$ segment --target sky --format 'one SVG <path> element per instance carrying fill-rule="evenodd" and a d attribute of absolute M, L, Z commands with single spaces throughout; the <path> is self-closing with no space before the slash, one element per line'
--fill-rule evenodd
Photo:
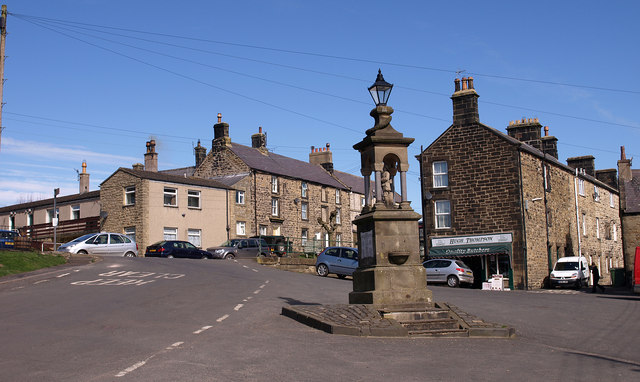
<path fill-rule="evenodd" d="M 231 141 L 251 146 L 251 136 L 262 126 L 267 135 L 268 150 L 307 162 L 311 146 L 323 147 L 330 142 L 335 169 L 359 175 L 361 158 L 352 146 L 362 140 L 375 121 L 368 115 L 374 105 L 367 90 L 380 68 L 386 80 L 394 85 L 388 104 L 394 108 L 392 127 L 415 140 L 409 148 L 408 196 L 418 213 L 421 199 L 418 162 L 414 158 L 451 125 L 452 117 L 451 97 L 455 77 L 474 76 L 481 122 L 506 133 L 508 121 L 535 117 L 558 138 L 559 159 L 593 154 L 597 169 L 616 168 L 622 144 L 628 157 L 640 157 L 640 89 L 637 70 L 640 59 L 640 2 L 628 1 L 459 1 L 455 2 L 326 0 L 321 2 L 285 0 L 242 1 L 166 0 L 4 0 L 8 10 L 0 157 L 0 206 L 51 197 L 56 187 L 65 195 L 78 193 L 77 171 L 86 159 L 92 191 L 118 168 L 144 162 L 145 142 L 156 139 L 160 170 L 190 166 L 195 162 L 193 148 L 199 139 L 210 150 L 217 113 L 229 124 Z"/>

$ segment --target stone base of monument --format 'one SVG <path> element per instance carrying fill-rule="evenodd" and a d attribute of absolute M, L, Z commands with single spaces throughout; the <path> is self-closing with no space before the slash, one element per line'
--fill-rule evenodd
<path fill-rule="evenodd" d="M 451 304 L 437 302 L 436 303 L 400 305 L 386 307 L 374 306 L 370 304 L 310 305 L 288 305 L 283 307 L 282 314 L 306 325 L 333 334 L 360 336 L 385 337 L 479 337 L 510 338 L 515 337 L 515 330 L 508 326 L 486 322 L 464 312 Z"/>

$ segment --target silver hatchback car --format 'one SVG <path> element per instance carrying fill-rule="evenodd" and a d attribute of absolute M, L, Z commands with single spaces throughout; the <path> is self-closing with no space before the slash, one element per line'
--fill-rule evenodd
<path fill-rule="evenodd" d="M 60 246 L 57 251 L 75 254 L 89 254 L 105 256 L 114 256 L 137 257 L 138 253 L 138 247 L 135 241 L 123 234 L 102 232 L 84 235 Z"/>
<path fill-rule="evenodd" d="M 474 280 L 473 272 L 465 263 L 460 260 L 446 259 L 435 259 L 426 261 L 422 264 L 426 269 L 428 283 L 444 283 L 446 282 L 449 287 L 458 287 L 462 283 L 473 284 Z"/>

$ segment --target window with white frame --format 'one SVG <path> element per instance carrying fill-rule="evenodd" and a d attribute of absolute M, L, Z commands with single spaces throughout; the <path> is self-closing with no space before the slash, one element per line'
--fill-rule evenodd
<path fill-rule="evenodd" d="M 201 197 L 201 193 L 200 191 L 192 190 L 188 190 L 188 208 L 201 208 L 201 203 L 200 205 Z"/>
<path fill-rule="evenodd" d="M 240 204 L 241 205 L 245 204 L 245 192 L 241 190 L 236 190 L 236 196 L 235 200 L 236 204 Z"/>
<path fill-rule="evenodd" d="M 279 216 L 279 199 L 277 198 L 272 198 L 271 205 L 271 215 L 274 216 Z"/>
<path fill-rule="evenodd" d="M 168 206 L 175 207 L 177 206 L 177 189 L 174 188 L 164 187 L 164 206 Z"/>
<path fill-rule="evenodd" d="M 71 220 L 75 220 L 80 219 L 80 205 L 72 205 L 71 208 Z"/>
<path fill-rule="evenodd" d="M 278 177 L 276 176 L 272 176 L 271 179 L 271 189 L 272 193 L 278 193 L 279 188 L 278 187 Z"/>
<path fill-rule="evenodd" d="M 281 234 L 281 226 L 278 226 L 273 228 L 272 232 L 274 236 L 280 236 Z"/>
<path fill-rule="evenodd" d="M 610 207 L 614 208 L 615 207 L 614 204 L 614 195 L 613 193 L 609 193 L 609 197 Z"/>
<path fill-rule="evenodd" d="M 440 200 L 435 202 L 435 228 L 438 229 L 451 228 L 451 215 L 450 200 Z"/>
<path fill-rule="evenodd" d="M 337 189 L 335 191 L 335 202 L 336 204 L 340 204 L 341 202 L 341 198 L 340 191 L 341 190 Z"/>
<path fill-rule="evenodd" d="M 583 236 L 585 236 L 587 235 L 586 220 L 586 214 L 583 213 L 582 216 L 582 224 Z"/>
<path fill-rule="evenodd" d="M 136 241 L 136 227 L 134 226 L 130 226 L 132 227 L 125 227 L 124 230 L 124 234 L 131 239 L 131 240 Z"/>
<path fill-rule="evenodd" d="M 242 236 L 246 235 L 246 222 L 242 221 L 238 221 L 237 223 L 236 221 L 236 234 Z"/>
<path fill-rule="evenodd" d="M 195 246 L 199 248 L 201 247 L 201 230 L 199 229 L 188 229 L 188 241 Z"/>
<path fill-rule="evenodd" d="M 585 196 L 585 188 L 584 179 L 578 179 L 578 191 L 579 195 L 584 196 Z"/>
<path fill-rule="evenodd" d="M 305 247 L 306 247 L 308 239 L 308 229 L 305 228 L 301 230 L 301 246 L 303 247 L 303 251 Z"/>
<path fill-rule="evenodd" d="M 163 232 L 163 238 L 165 241 L 170 240 L 177 240 L 178 236 L 178 229 L 173 227 L 164 227 Z"/>
<path fill-rule="evenodd" d="M 544 165 L 543 168 L 544 188 L 546 191 L 550 191 L 551 190 L 550 177 L 550 168 L 548 165 Z"/>
<path fill-rule="evenodd" d="M 48 209 L 47 212 L 46 219 L 46 223 L 52 223 L 54 219 L 59 217 L 59 208 L 56 208 L 56 212 L 54 215 L 54 210 L 52 209 Z"/>
<path fill-rule="evenodd" d="M 308 198 L 308 186 L 307 182 L 303 182 L 305 181 L 301 182 L 301 197 L 306 198 Z"/>
<path fill-rule="evenodd" d="M 125 194 L 125 205 L 134 205 L 135 203 L 135 186 L 128 186 L 127 188 L 126 186 L 124 190 Z"/>
<path fill-rule="evenodd" d="M 336 236 L 336 246 L 341 246 L 342 242 L 342 237 L 341 233 L 337 233 Z"/>
<path fill-rule="evenodd" d="M 448 165 L 446 161 L 438 161 L 433 163 L 433 188 L 441 188 L 448 187 Z"/>
<path fill-rule="evenodd" d="M 268 235 L 267 234 L 267 226 L 263 225 L 260 225 L 259 228 L 259 235 L 264 236 Z"/>
<path fill-rule="evenodd" d="M 360 198 L 361 203 L 361 207 L 364 207 L 365 205 L 365 198 L 366 197 L 362 196 Z"/>
<path fill-rule="evenodd" d="M 614 241 L 617 241 L 617 227 L 615 223 L 612 223 L 612 236 Z"/>
<path fill-rule="evenodd" d="M 302 202 L 301 205 L 301 219 L 304 220 L 308 220 L 308 203 L 306 202 Z"/>
<path fill-rule="evenodd" d="M 336 211 L 335 223 L 337 224 L 341 224 L 341 209 L 339 208 L 337 208 Z"/>
<path fill-rule="evenodd" d="M 33 212 L 28 212 L 27 215 L 27 226 L 32 226 L 34 223 L 34 216 Z"/>
<path fill-rule="evenodd" d="M 594 185 L 594 196 L 593 196 L 595 201 L 600 201 L 600 195 L 598 187 Z"/>
<path fill-rule="evenodd" d="M 600 231 L 599 218 L 596 218 L 596 238 L 599 239 L 600 239 Z"/>
<path fill-rule="evenodd" d="M 9 226 L 9 230 L 14 230 L 16 229 L 15 220 L 15 215 L 11 216 L 10 215 Z"/>

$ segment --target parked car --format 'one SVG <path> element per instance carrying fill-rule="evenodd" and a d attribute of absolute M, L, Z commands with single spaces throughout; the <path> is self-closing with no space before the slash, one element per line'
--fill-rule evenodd
<path fill-rule="evenodd" d="M 99 233 L 86 234 L 62 245 L 56 250 L 74 254 L 89 254 L 105 256 L 113 256 L 136 257 L 138 254 L 138 247 L 136 242 L 124 234 L 103 232 Z"/>
<path fill-rule="evenodd" d="M 588 285 L 589 275 L 589 269 L 587 261 L 585 257 L 570 256 L 558 259 L 550 275 L 549 280 L 551 288 L 560 287 L 573 287 L 578 288 Z"/>
<path fill-rule="evenodd" d="M 473 272 L 462 260 L 446 259 L 434 259 L 423 262 L 423 266 L 426 268 L 427 280 L 428 283 L 446 283 L 450 287 L 458 287 L 462 283 L 473 284 L 474 280 Z"/>
<path fill-rule="evenodd" d="M 339 278 L 343 278 L 353 273 L 358 267 L 358 249 L 347 247 L 327 247 L 318 255 L 315 266 L 318 275 L 324 277 L 332 273 L 337 275 Z"/>
<path fill-rule="evenodd" d="M 15 247 L 15 238 L 19 236 L 18 232 L 11 230 L 0 230 L 0 249 L 16 248 Z"/>
<path fill-rule="evenodd" d="M 147 247 L 145 253 L 145 257 L 183 258 L 209 259 L 213 258 L 212 254 L 207 251 L 199 249 L 191 243 L 186 241 L 170 240 L 172 241 L 161 241 Z"/>
<path fill-rule="evenodd" d="M 254 236 L 250 238 L 263 239 L 268 245 L 269 249 L 271 253 L 280 257 L 287 255 L 287 253 L 291 251 L 292 247 L 291 242 L 287 240 L 284 236 L 279 235 L 275 235 L 267 236 L 264 235 L 260 236 Z"/>
<path fill-rule="evenodd" d="M 211 253 L 213 258 L 224 259 L 233 259 L 237 257 L 249 257 L 266 256 L 270 254 L 270 248 L 268 244 L 264 239 L 254 238 L 247 239 L 232 239 L 225 242 L 219 246 L 207 248 L 207 252 Z"/>

